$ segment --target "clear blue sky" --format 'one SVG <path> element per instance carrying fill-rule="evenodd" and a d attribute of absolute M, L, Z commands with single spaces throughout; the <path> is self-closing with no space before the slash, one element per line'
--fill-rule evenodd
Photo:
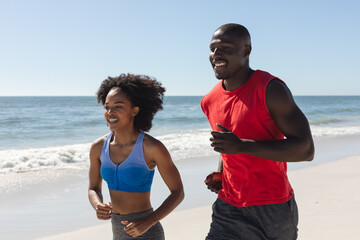
<path fill-rule="evenodd" d="M 253 69 L 261 69 L 281 78 L 286 82 L 294 95 L 360 95 L 360 79 L 358 71 L 360 66 L 360 1 L 339 0 L 319 1 L 314 0 L 292 1 L 240 1 L 187 0 L 179 1 L 140 1 L 134 0 L 122 1 L 64 0 L 60 1 L 50 0 L 0 0 L 0 96 L 71 96 L 94 95 L 102 81 L 109 76 L 115 76 L 121 73 L 135 73 L 151 75 L 161 81 L 167 90 L 166 95 L 205 95 L 217 81 L 208 61 L 209 43 L 214 30 L 222 24 L 233 22 L 242 24 L 248 28 L 252 37 L 253 50 L 250 59 L 250 64 Z"/>

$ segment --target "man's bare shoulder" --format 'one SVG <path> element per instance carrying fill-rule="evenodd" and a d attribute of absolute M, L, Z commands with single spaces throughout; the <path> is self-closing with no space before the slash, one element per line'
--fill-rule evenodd
<path fill-rule="evenodd" d="M 283 109 L 283 110 L 287 109 L 292 108 L 296 105 L 295 103 L 291 92 L 284 82 L 283 82 L 279 80 L 275 79 L 271 81 L 270 81 L 266 89 L 266 102 L 267 106 L 270 111 L 278 109 Z"/>

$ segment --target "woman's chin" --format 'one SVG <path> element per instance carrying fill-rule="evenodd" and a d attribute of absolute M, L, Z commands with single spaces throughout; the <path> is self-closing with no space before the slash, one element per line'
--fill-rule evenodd
<path fill-rule="evenodd" d="M 109 130 L 112 131 L 116 131 L 117 127 L 113 125 L 108 125 Z"/>

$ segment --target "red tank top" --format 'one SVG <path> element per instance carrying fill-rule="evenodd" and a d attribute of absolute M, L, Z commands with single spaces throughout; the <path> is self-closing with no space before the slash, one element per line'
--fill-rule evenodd
<path fill-rule="evenodd" d="M 224 90 L 222 86 L 223 81 L 219 81 L 209 93 L 202 98 L 201 103 L 202 109 L 208 119 L 212 129 L 217 130 L 216 123 L 220 124 L 234 132 L 240 138 L 261 141 L 272 141 L 284 139 L 284 136 L 275 123 L 268 110 L 266 104 L 266 89 L 269 82 L 274 79 L 280 80 L 266 72 L 257 70 L 252 75 L 246 83 L 238 89 L 231 91 Z M 245 154 L 222 154 L 223 164 L 223 187 L 220 191 L 218 197 L 235 206 L 242 207 L 254 205 L 259 205 L 280 203 L 288 201 L 293 196 L 293 190 L 287 178 L 287 166 L 286 162 L 278 162 L 257 157 Z"/>

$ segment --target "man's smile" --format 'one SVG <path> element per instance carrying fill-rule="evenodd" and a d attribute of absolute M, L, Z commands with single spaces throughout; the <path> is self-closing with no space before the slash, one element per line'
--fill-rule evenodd
<path fill-rule="evenodd" d="M 213 64 L 214 69 L 217 69 L 222 68 L 226 66 L 227 66 L 227 61 L 223 60 L 215 60 L 214 59 Z"/>

